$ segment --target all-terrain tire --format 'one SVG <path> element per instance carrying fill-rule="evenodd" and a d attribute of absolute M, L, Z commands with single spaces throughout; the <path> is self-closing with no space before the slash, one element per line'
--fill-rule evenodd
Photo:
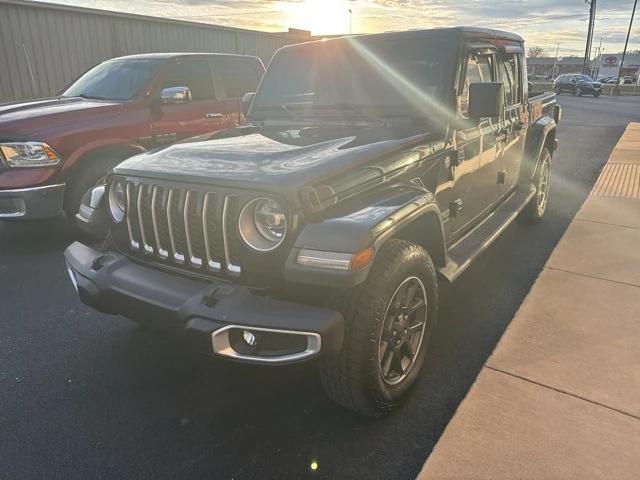
<path fill-rule="evenodd" d="M 536 194 L 522 212 L 519 219 L 525 223 L 536 223 L 542 220 L 546 211 L 548 202 L 550 175 L 549 177 L 551 157 L 549 150 L 545 146 L 541 153 L 539 163 L 533 179 L 533 182 L 536 187 Z M 540 203 L 541 197 L 540 198 L 541 189 L 545 189 L 545 196 L 544 205 L 541 207 Z"/>
<path fill-rule="evenodd" d="M 343 347 L 339 353 L 322 358 L 319 365 L 322 384 L 329 397 L 339 404 L 358 413 L 375 417 L 387 414 L 405 400 L 419 376 L 424 360 L 430 334 L 434 327 L 437 313 L 438 287 L 434 265 L 427 251 L 420 246 L 404 240 L 391 239 L 382 247 L 377 256 L 366 281 L 361 286 L 346 293 L 335 307 L 341 310 L 345 317 L 345 333 Z M 423 283 L 426 293 L 427 312 L 424 333 L 413 363 L 404 379 L 396 385 L 390 385 L 383 380 L 379 364 L 379 341 L 388 306 L 398 287 L 407 279 L 412 277 L 419 278 Z"/>

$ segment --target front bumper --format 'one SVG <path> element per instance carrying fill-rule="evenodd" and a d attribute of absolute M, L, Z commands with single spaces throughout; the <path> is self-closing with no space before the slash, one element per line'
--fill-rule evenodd
<path fill-rule="evenodd" d="M 75 241 L 66 249 L 65 256 L 70 275 L 82 302 L 104 313 L 118 314 L 151 327 L 183 335 L 201 352 L 247 363 L 275 364 L 300 362 L 319 355 L 338 351 L 343 346 L 343 316 L 336 311 L 307 305 L 296 304 L 253 294 L 245 287 L 219 280 L 204 282 L 178 276 L 135 264 L 123 255 L 111 252 L 104 254 Z M 275 355 L 272 351 L 261 353 L 246 346 L 234 348 L 233 334 L 249 331 L 257 337 L 270 335 L 270 342 L 275 337 L 281 348 Z M 297 349 L 290 350 L 287 343 L 291 338 Z"/>
<path fill-rule="evenodd" d="M 18 189 L 0 190 L 0 220 L 31 219 L 41 219 L 54 217 L 62 213 L 65 184 L 56 184 L 37 187 Z"/>

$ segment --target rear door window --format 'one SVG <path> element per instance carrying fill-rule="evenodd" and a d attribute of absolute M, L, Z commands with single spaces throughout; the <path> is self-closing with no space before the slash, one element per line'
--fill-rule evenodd
<path fill-rule="evenodd" d="M 504 87 L 506 105 L 509 106 L 519 104 L 522 99 L 520 76 L 519 57 L 517 54 L 504 54 L 500 63 L 501 76 Z"/>
<path fill-rule="evenodd" d="M 247 93 L 256 92 L 262 73 L 259 63 L 256 59 L 250 58 L 224 57 L 222 56 L 215 58 L 211 61 L 212 69 L 222 86 L 221 98 L 241 98 Z"/>

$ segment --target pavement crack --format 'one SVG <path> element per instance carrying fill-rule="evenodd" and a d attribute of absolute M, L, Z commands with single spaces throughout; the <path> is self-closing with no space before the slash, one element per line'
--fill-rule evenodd
<path fill-rule="evenodd" d="M 640 421 L 640 416 L 635 415 L 588 398 L 576 394 L 569 391 L 547 385 L 520 375 L 516 374 L 485 364 L 485 368 L 507 375 L 550 390 L 578 399 L 603 408 L 610 410 L 635 419 Z"/>
<path fill-rule="evenodd" d="M 595 279 L 604 281 L 633 287 L 640 288 L 639 284 L 630 283 L 592 275 L 576 272 L 554 267 L 544 266 L 545 269 L 557 271 L 575 275 L 583 277 Z"/>
<path fill-rule="evenodd" d="M 588 219 L 587 219 L 576 217 L 575 219 L 576 221 L 587 222 L 613 226 L 622 228 L 626 228 L 631 229 L 640 230 L 640 227 L 631 226 L 618 224 Z M 620 198 L 618 197 L 610 197 L 613 198 Z"/>

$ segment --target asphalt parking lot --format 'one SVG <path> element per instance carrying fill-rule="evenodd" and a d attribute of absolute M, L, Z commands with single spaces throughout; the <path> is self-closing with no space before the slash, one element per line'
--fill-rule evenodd
<path fill-rule="evenodd" d="M 560 149 L 554 160 L 550 203 L 545 221 L 530 228 L 516 223 L 451 287 L 444 290 L 438 326 L 428 354 L 425 373 L 408 404 L 387 419 L 368 420 L 345 411 L 328 401 L 317 381 L 313 365 L 267 369 L 216 363 L 188 352 L 179 341 L 144 331 L 122 318 L 99 315 L 80 304 L 65 271 L 62 251 L 73 240 L 62 221 L 0 224 L 0 479 L 72 478 L 222 478 L 249 479 L 318 477 L 323 478 L 409 479 L 414 478 L 583 200 L 628 122 L 640 120 L 640 97 L 595 98 L 560 96 L 565 115 L 559 130 Z M 318 463 L 317 471 L 309 470 L 312 460 Z"/>

